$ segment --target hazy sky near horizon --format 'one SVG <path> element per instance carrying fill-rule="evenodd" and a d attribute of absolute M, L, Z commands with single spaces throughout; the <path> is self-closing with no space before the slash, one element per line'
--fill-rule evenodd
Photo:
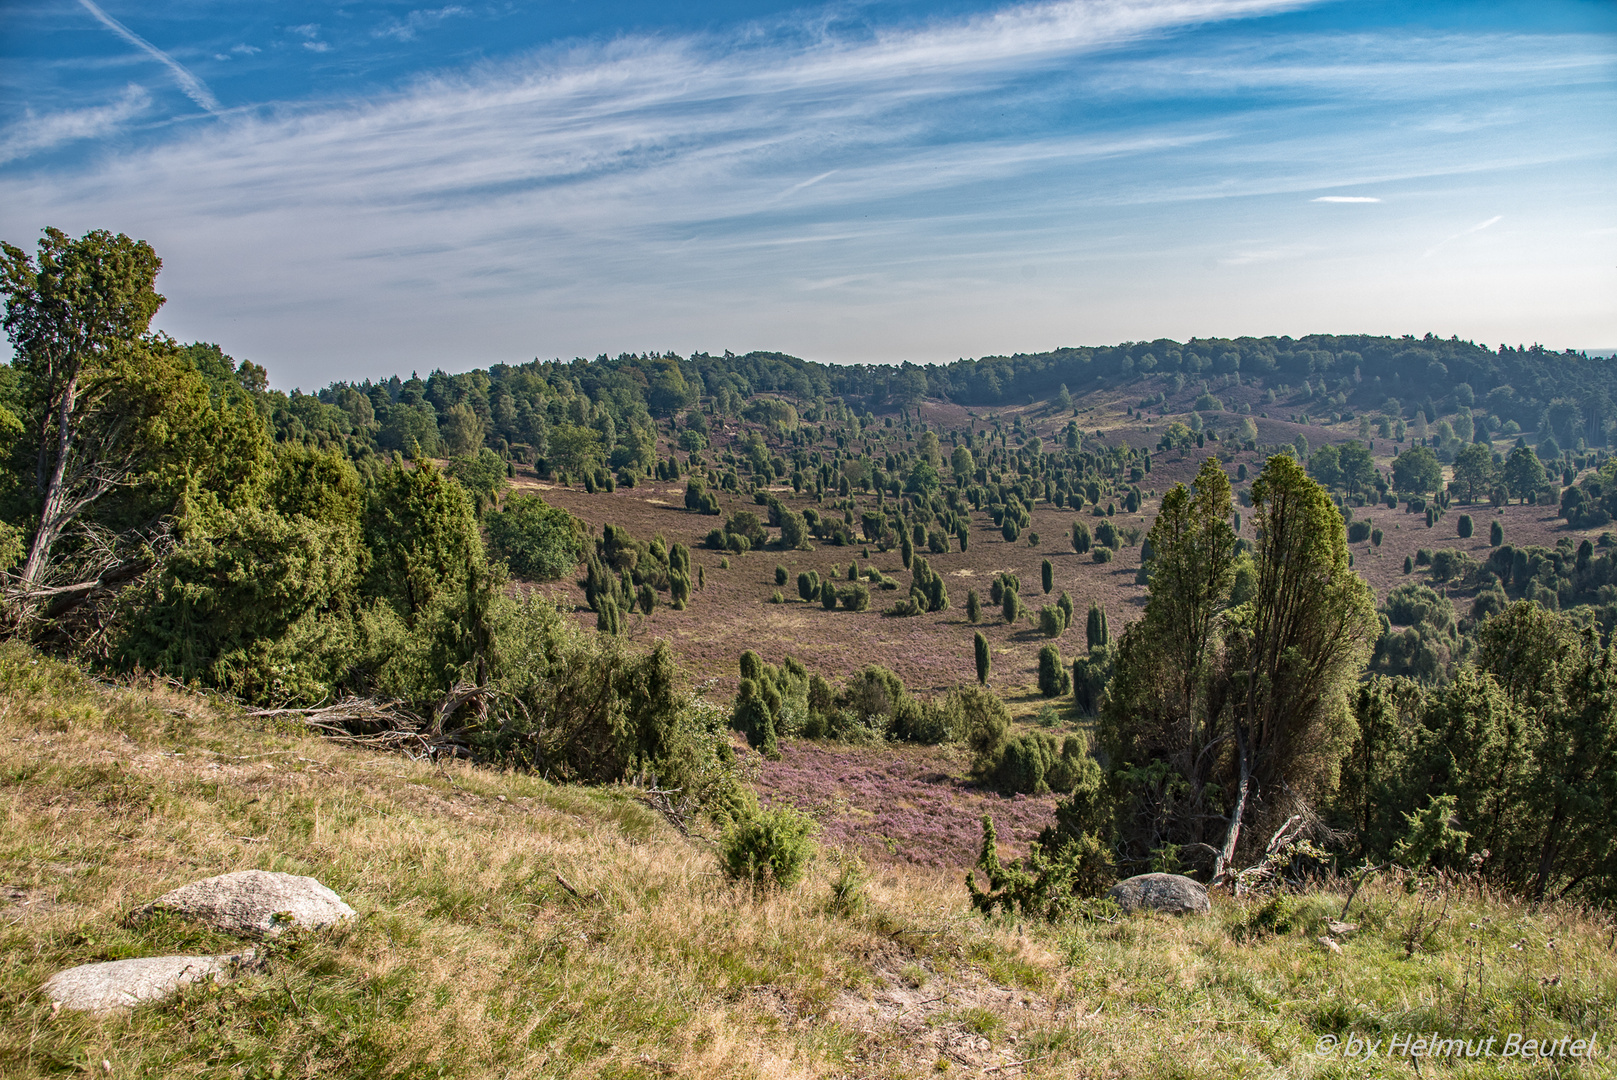
<path fill-rule="evenodd" d="M 1617 4 L 1606 2 L 1309 2 L 1305 0 L 1053 0 L 1029 3 L 898 0 L 829 3 L 464 0 L 430 8 L 390 2 L 50 0 L 0 4 L 0 238 L 31 250 L 47 224 L 75 234 L 102 227 L 148 240 L 163 258 L 161 330 L 263 363 L 278 387 L 607 352 L 771 349 L 825 362 L 918 362 L 1161 337 L 1367 332 L 1588 348 L 1617 346 Z"/>

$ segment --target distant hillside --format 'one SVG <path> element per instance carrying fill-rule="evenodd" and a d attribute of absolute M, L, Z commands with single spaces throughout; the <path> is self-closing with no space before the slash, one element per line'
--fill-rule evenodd
<path fill-rule="evenodd" d="M 827 365 L 773 352 L 712 355 L 636 354 L 528 364 L 364 382 L 336 382 L 314 394 L 266 392 L 262 404 L 282 441 L 344 442 L 371 449 L 466 455 L 481 445 L 543 454 L 551 425 L 590 422 L 570 401 L 578 397 L 613 417 L 607 450 L 623 448 L 622 459 L 635 456 L 633 429 L 700 401 L 717 414 L 738 415 L 761 394 L 786 398 L 805 421 L 823 421 L 834 404 L 871 414 L 916 408 L 924 399 L 987 410 L 1134 387 L 1142 399 L 1189 390 L 1216 394 L 1242 385 L 1263 395 L 1272 390 L 1315 416 L 1374 412 L 1413 421 L 1421 414 L 1429 421 L 1464 408 L 1485 434 L 1553 435 L 1563 449 L 1608 445 L 1614 434 L 1617 363 L 1608 357 L 1530 347 L 1490 350 L 1460 339 L 1313 335 L 1302 338 L 1171 339 L 962 360 L 946 365 Z M 244 364 L 260 381 L 262 370 Z"/>

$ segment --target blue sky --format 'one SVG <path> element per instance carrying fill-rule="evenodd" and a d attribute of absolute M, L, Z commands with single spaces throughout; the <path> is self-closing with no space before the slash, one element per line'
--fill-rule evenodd
<path fill-rule="evenodd" d="M 266 364 L 276 386 L 605 352 L 775 349 L 830 362 L 917 362 L 1158 337 L 1325 332 L 1417 333 L 1558 347 L 1617 347 L 1617 4 L 1306 2 L 1302 0 L 1059 0 L 1037 3 L 548 3 L 254 3 L 49 0 L 0 4 L 0 238 L 31 249 L 42 227 L 115 229 L 150 241 L 164 259 L 162 330 Z"/>

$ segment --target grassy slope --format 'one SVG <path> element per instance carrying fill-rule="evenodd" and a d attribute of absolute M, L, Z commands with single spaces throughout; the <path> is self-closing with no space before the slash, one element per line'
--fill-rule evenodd
<path fill-rule="evenodd" d="M 1340 896 L 1303 896 L 1298 930 L 1244 941 L 1255 907 L 1223 898 L 1209 919 L 1146 918 L 1052 928 L 970 917 L 957 873 L 902 866 L 878 868 L 856 910 L 838 913 L 829 902 L 837 865 L 827 857 L 795 891 L 758 900 L 717 878 L 709 850 L 678 837 L 624 791 L 557 788 L 532 777 L 412 762 L 244 723 L 227 708 L 162 685 L 109 688 L 15 646 L 0 646 L 0 885 L 0 1075 L 99 1074 L 119 1076 L 825 1076 L 980 1075 L 984 1067 L 1026 1062 L 989 1076 L 1366 1076 L 1311 1051 L 1321 1032 L 1435 1030 L 1474 1035 L 1519 1031 L 1557 1037 L 1611 1030 L 1617 980 L 1609 923 L 1563 906 L 1536 910 L 1458 889 L 1446 921 L 1411 959 L 1401 943 L 1418 903 L 1393 886 L 1373 883 L 1354 906 L 1361 929 L 1336 956 L 1314 940 Z M 171 1002 L 104 1019 L 52 1013 L 36 990 L 53 971 L 92 960 L 229 949 L 235 943 L 172 921 L 127 928 L 125 914 L 163 891 L 204 876 L 251 867 L 312 874 L 340 892 L 362 915 L 349 929 L 273 947 L 266 971 L 223 988 L 194 987 Z M 1543 1068 L 1495 1061 L 1439 1070 L 1452 1075 L 1542 1075 Z M 1406 1074 L 1408 1061 L 1381 1062 L 1378 1072 Z M 1609 1056 L 1584 1074 L 1612 1075 Z M 560 872 L 585 899 L 556 884 Z"/>

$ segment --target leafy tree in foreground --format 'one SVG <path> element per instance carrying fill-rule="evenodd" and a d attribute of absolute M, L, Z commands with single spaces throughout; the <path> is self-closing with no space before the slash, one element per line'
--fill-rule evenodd
<path fill-rule="evenodd" d="M 161 261 L 147 243 L 97 230 L 76 241 L 56 229 L 47 229 L 39 244 L 38 265 L 21 249 L 5 243 L 0 282 L 7 298 L 4 326 L 16 350 L 15 364 L 29 382 L 36 410 L 34 425 L 39 437 L 36 480 L 43 502 L 20 579 L 25 588 L 39 584 L 55 541 L 80 513 L 124 479 L 132 468 L 116 391 L 138 361 L 151 319 L 165 299 L 154 291 Z"/>
<path fill-rule="evenodd" d="M 6 294 L 5 327 L 15 349 L 13 409 L 0 409 L 0 444 L 9 444 L 20 471 L 0 470 L 0 504 L 9 523 L 0 529 L 0 549 L 12 548 L 5 570 L 22 554 L 14 580 L 12 617 L 40 616 L 33 630 L 57 633 L 59 620 L 88 603 L 88 626 L 105 624 L 116 589 L 152 567 L 151 541 L 168 529 L 186 497 L 260 498 L 271 449 L 265 425 L 255 409 L 245 369 L 238 371 L 215 347 L 182 348 L 146 329 L 163 299 L 153 288 L 161 262 L 147 244 L 98 230 L 76 241 L 51 228 L 40 242 L 38 262 L 9 244 L 0 258 L 0 290 Z"/>

